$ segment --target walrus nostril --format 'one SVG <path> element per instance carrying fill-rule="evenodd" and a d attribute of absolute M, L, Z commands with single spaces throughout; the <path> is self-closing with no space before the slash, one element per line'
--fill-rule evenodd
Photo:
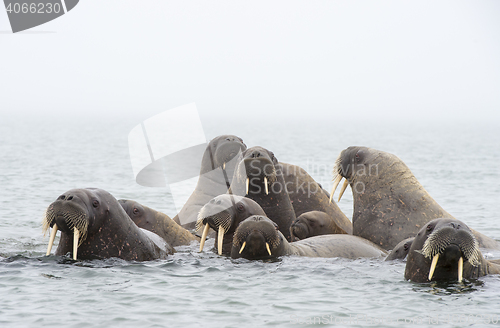
<path fill-rule="evenodd" d="M 65 199 L 65 195 L 62 195 L 58 197 L 58 199 L 63 200 Z"/>
<path fill-rule="evenodd" d="M 69 196 L 66 200 L 68 200 L 69 201 L 73 199 L 73 196 Z"/>

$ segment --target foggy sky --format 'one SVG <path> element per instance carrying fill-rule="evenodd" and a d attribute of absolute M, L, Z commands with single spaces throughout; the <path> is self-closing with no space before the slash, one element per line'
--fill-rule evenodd
<path fill-rule="evenodd" d="M 145 118 L 180 105 L 195 102 L 200 112 L 213 114 L 229 110 L 238 115 L 282 115 L 297 117 L 313 115 L 334 118 L 350 118 L 371 116 L 500 118 L 500 1 L 168 1 L 82 0 L 72 11 L 55 20 L 22 33 L 11 34 L 6 11 L 0 9 L 0 112 L 2 116 L 17 113 L 123 113 Z"/>

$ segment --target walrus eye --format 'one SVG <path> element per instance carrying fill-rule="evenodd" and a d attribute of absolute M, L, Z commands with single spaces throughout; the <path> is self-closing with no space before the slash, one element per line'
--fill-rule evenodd
<path fill-rule="evenodd" d="M 98 200 L 94 200 L 92 204 L 94 208 L 95 207 L 98 207 L 99 205 L 99 201 Z"/>
<path fill-rule="evenodd" d="M 134 207 L 133 212 L 134 214 L 138 214 L 139 212 L 139 210 L 138 209 Z"/>
<path fill-rule="evenodd" d="M 244 209 L 244 208 L 243 204 L 238 204 L 237 208 L 238 210 L 239 211 L 243 211 Z"/>
<path fill-rule="evenodd" d="M 429 224 L 426 229 L 428 233 L 429 232 L 432 231 L 434 229 L 434 225 L 430 224 Z"/>
<path fill-rule="evenodd" d="M 404 247 L 403 247 L 405 251 L 407 251 L 409 247 L 409 245 L 408 244 L 404 244 Z"/>

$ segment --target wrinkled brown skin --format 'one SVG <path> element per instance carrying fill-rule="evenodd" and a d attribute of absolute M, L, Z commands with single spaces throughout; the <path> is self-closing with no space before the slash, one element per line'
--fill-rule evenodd
<path fill-rule="evenodd" d="M 199 241 L 199 238 L 195 236 L 189 231 L 178 224 L 165 214 L 157 211 L 132 200 L 118 200 L 118 201 L 128 215 L 137 226 L 155 233 L 164 239 L 170 246 L 174 247 L 182 245 L 188 245 L 194 241 Z"/>
<path fill-rule="evenodd" d="M 403 161 L 393 154 L 365 147 L 349 147 L 341 152 L 340 156 L 342 160 L 341 175 L 348 179 L 353 193 L 354 206 L 353 215 L 353 234 L 367 239 L 387 250 L 393 249 L 401 240 L 415 236 L 426 223 L 437 218 L 454 218 L 443 209 L 429 194 L 418 181 Z M 500 245 L 496 241 L 477 232 L 473 232 L 482 247 L 499 249 Z"/>
<path fill-rule="evenodd" d="M 156 259 L 163 259 L 174 252 L 173 248 L 156 235 L 152 234 L 157 240 L 150 239 L 151 233 L 147 233 L 141 229 L 133 222 L 114 197 L 105 190 L 89 188 L 87 189 L 73 189 L 60 196 L 51 206 L 56 203 L 60 203 L 64 206 L 73 206 L 86 212 L 89 223 L 87 237 L 78 248 L 77 257 L 80 260 L 101 259 L 115 257 L 127 260 L 145 261 Z M 73 232 L 61 219 L 56 222 L 61 233 L 61 237 L 55 255 L 63 255 L 73 252 Z M 94 201 L 98 201 L 98 207 L 93 206 Z M 159 240 L 164 244 L 159 244 Z"/>
<path fill-rule="evenodd" d="M 330 202 L 328 192 L 323 189 L 321 185 L 314 180 L 304 169 L 292 164 L 281 163 L 283 170 L 283 174 L 290 200 L 294 209 L 295 215 L 297 218 L 304 213 L 314 211 L 318 211 L 326 213 L 329 217 L 328 230 L 333 234 L 352 234 L 352 223 L 340 209 L 335 202 Z M 310 235 L 314 236 L 315 234 Z"/>
<path fill-rule="evenodd" d="M 253 200 L 260 205 L 268 217 L 277 224 L 280 230 L 287 239 L 290 239 L 290 225 L 296 219 L 294 209 L 291 203 L 283 176 L 283 170 L 281 165 L 272 152 L 262 147 L 253 147 L 246 150 L 240 155 L 237 168 L 236 168 L 229 193 L 240 196 L 244 196 Z M 263 177 L 269 175 L 273 167 L 276 173 L 276 180 L 268 183 L 269 194 L 266 196 Z M 248 194 L 246 194 L 246 183 L 247 175 L 251 180 Z"/>
<path fill-rule="evenodd" d="M 464 223 L 453 218 L 434 219 L 422 227 L 416 236 L 409 251 L 405 269 L 405 279 L 414 282 L 429 282 L 428 277 L 432 260 L 419 253 L 428 237 L 433 231 L 452 226 L 457 231 L 461 229 L 473 233 Z M 446 249 L 439 257 L 432 281 L 452 281 L 458 279 L 458 258 L 448 255 Z M 485 260 L 480 252 L 480 264 L 476 267 L 472 265 L 464 258 L 463 269 L 463 279 L 473 279 L 490 274 L 500 274 L 500 266 L 491 261 Z"/>
<path fill-rule="evenodd" d="M 310 211 L 302 214 L 293 222 L 290 228 L 291 237 L 292 241 L 296 241 L 315 236 L 330 234 L 338 234 L 338 226 L 332 217 L 324 212 L 316 211 Z"/>
<path fill-rule="evenodd" d="M 399 243 L 392 249 L 390 253 L 385 260 L 387 261 L 396 260 L 404 260 L 408 254 L 414 239 L 414 237 L 410 238 L 405 239 Z"/>
<path fill-rule="evenodd" d="M 177 223 L 187 229 L 194 229 L 198 213 L 203 206 L 214 197 L 227 192 L 232 179 L 239 152 L 246 150 L 246 146 L 243 142 L 241 138 L 233 135 L 221 135 L 211 140 L 208 145 L 203 156 L 201 164 L 200 175 L 197 186 L 180 211 L 173 219 Z M 222 168 L 225 162 L 225 169 Z"/>
<path fill-rule="evenodd" d="M 200 214 L 203 224 L 208 224 L 213 230 L 218 231 L 219 227 L 215 225 L 214 220 L 211 218 L 216 214 L 223 212 L 230 214 L 231 221 L 231 225 L 224 235 L 222 247 L 222 255 L 230 256 L 234 232 L 240 223 L 247 218 L 254 215 L 266 215 L 260 205 L 251 199 L 244 197 L 227 194 L 223 194 L 216 197 L 211 200 L 200 210 Z M 217 252 L 218 238 L 218 234 L 215 233 L 214 251 Z"/>
<path fill-rule="evenodd" d="M 365 257 L 370 258 L 385 257 L 387 252 L 371 242 L 359 237 L 345 234 L 334 234 L 317 236 L 290 243 L 286 240 L 282 234 L 275 226 L 271 220 L 266 217 L 260 216 L 252 216 L 241 223 L 238 227 L 235 233 L 231 253 L 231 257 L 235 259 L 240 257 L 251 260 L 272 259 L 282 256 L 290 255 L 312 257 L 322 257 L 326 258 L 335 257 L 354 259 Z M 239 252 L 244 241 L 246 241 L 246 245 L 241 254 Z M 266 241 L 270 246 L 271 254 L 270 256 L 266 248 Z M 236 237 L 240 234 L 247 237 L 240 240 Z"/>

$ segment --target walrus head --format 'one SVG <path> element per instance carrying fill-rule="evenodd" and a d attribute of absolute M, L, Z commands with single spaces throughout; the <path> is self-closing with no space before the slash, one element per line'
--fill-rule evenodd
<path fill-rule="evenodd" d="M 394 162 L 403 163 L 396 155 L 366 147 L 352 146 L 342 151 L 335 162 L 334 167 L 332 172 L 333 176 L 333 184 L 332 191 L 330 195 L 330 201 L 331 203 L 335 191 L 342 179 L 346 178 L 339 194 L 338 200 L 339 202 L 349 183 L 353 189 L 356 189 L 357 180 L 362 177 L 364 182 L 366 182 L 366 178 L 373 176 L 380 180 L 379 169 L 379 163 L 384 162 L 384 167 L 391 166 Z"/>
<path fill-rule="evenodd" d="M 77 255 L 77 249 L 86 238 L 88 234 L 92 229 L 93 224 L 97 217 L 95 214 L 98 212 L 105 212 L 107 209 L 107 205 L 99 201 L 98 193 L 103 192 L 103 190 L 95 189 L 73 189 L 59 196 L 54 202 L 50 204 L 45 213 L 42 223 L 42 228 L 45 234 L 49 227 L 52 227 L 47 253 L 49 256 L 57 230 L 60 230 L 65 234 L 73 236 L 73 257 L 76 261 Z"/>
<path fill-rule="evenodd" d="M 292 241 L 301 240 L 313 236 L 334 233 L 325 228 L 328 223 L 328 216 L 326 213 L 319 211 L 310 211 L 302 214 L 293 222 L 290 228 L 291 238 Z"/>
<path fill-rule="evenodd" d="M 241 221 L 253 215 L 266 215 L 261 207 L 254 201 L 248 198 L 228 194 L 224 194 L 216 197 L 211 200 L 200 210 L 196 224 L 196 230 L 199 231 L 203 230 L 202 237 L 200 243 L 200 253 L 203 249 L 206 237 L 210 228 L 218 232 L 217 239 L 217 245 L 218 254 L 221 255 L 224 253 L 229 254 L 234 231 Z"/>
<path fill-rule="evenodd" d="M 276 224 L 268 218 L 264 216 L 254 215 L 241 222 L 234 234 L 231 255 L 232 258 L 237 258 L 241 257 L 252 260 L 257 259 L 267 259 L 276 257 L 281 253 L 281 249 L 284 239 Z"/>
<path fill-rule="evenodd" d="M 301 217 L 299 217 L 291 224 L 290 229 L 291 241 L 295 241 L 307 238 L 310 234 L 309 227 L 310 225 L 307 218 Z"/>
<path fill-rule="evenodd" d="M 240 182 L 245 181 L 245 195 L 251 193 L 260 194 L 263 189 L 265 191 L 266 195 L 269 194 L 269 188 L 277 179 L 278 173 L 276 169 L 278 162 L 273 152 L 261 147 L 252 147 L 243 152 L 240 156 L 238 165 L 235 172 L 235 177 L 233 178 Z"/>
<path fill-rule="evenodd" d="M 478 247 L 478 243 L 471 231 L 463 222 L 455 219 L 443 218 L 430 221 L 419 231 L 412 244 L 409 251 L 405 272 L 405 279 L 416 282 L 439 281 L 447 281 L 457 279 L 460 283 L 464 277 L 470 278 L 478 276 L 479 268 L 483 261 L 483 257 Z"/>
<path fill-rule="evenodd" d="M 233 168 L 226 168 L 226 165 L 239 155 L 243 151 L 247 149 L 247 148 L 242 139 L 233 135 L 221 135 L 211 140 L 206 148 L 202 163 L 201 174 L 208 172 L 220 167 L 225 170 L 230 169 L 231 175 L 233 172 Z"/>
<path fill-rule="evenodd" d="M 136 225 L 141 226 L 147 223 L 148 223 L 144 217 L 145 211 L 142 205 L 135 201 L 131 200 L 119 199 L 121 200 L 118 200 L 119 203 L 128 215 L 136 224 Z M 143 223 L 142 225 L 139 223 Z"/>
<path fill-rule="evenodd" d="M 405 259 L 408 254 L 412 244 L 414 240 L 414 236 L 409 238 L 405 239 L 399 243 L 392 249 L 390 253 L 385 260 L 387 261 L 400 259 L 401 260 Z"/>

